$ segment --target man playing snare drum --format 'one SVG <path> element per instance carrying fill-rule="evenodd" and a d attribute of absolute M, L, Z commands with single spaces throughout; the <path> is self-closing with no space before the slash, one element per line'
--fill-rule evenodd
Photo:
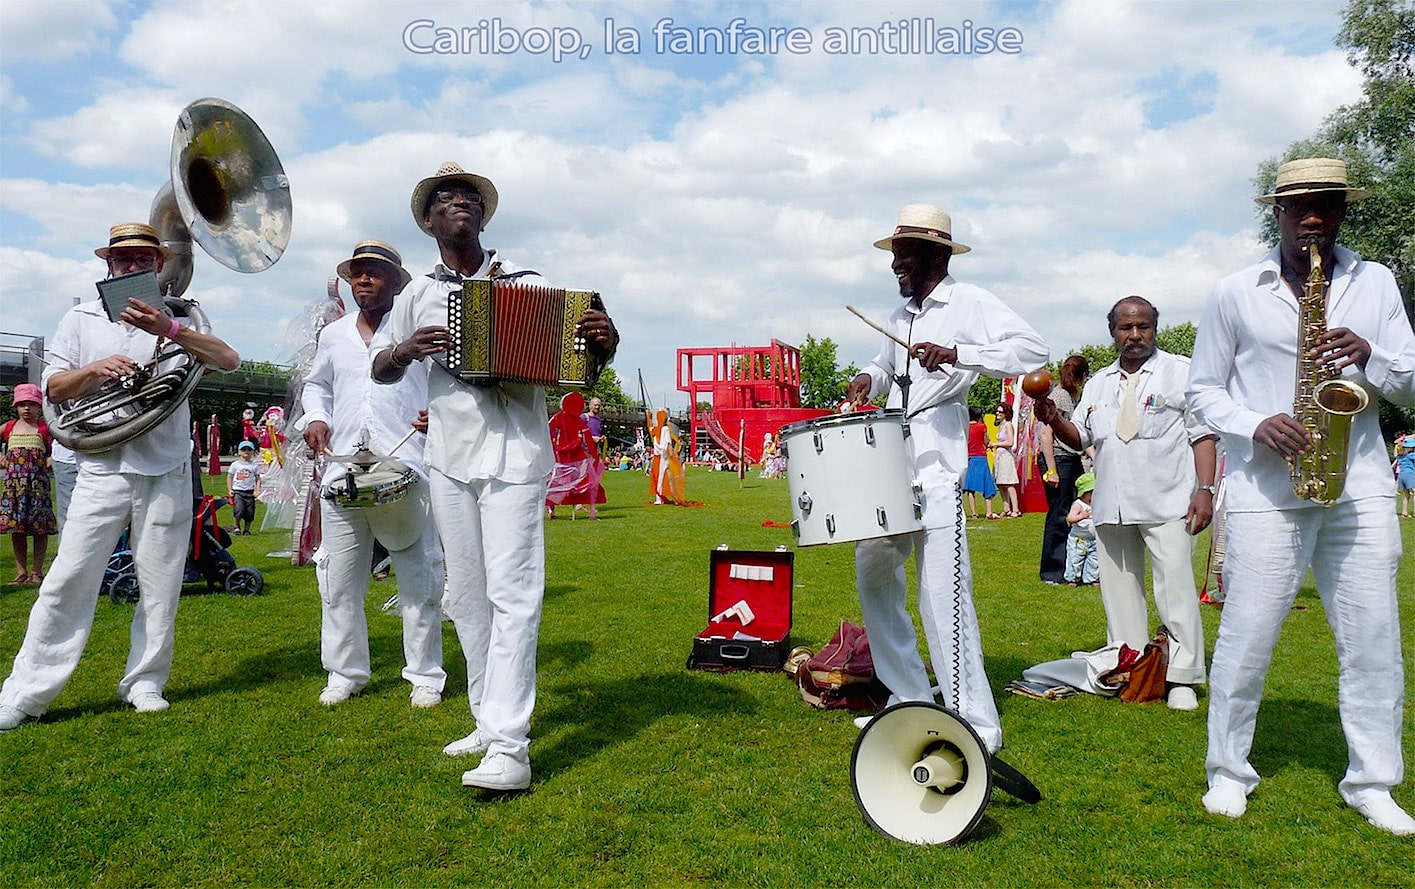
<path fill-rule="evenodd" d="M 377 454 L 390 455 L 403 465 L 376 477 L 402 475 L 384 483 L 394 491 L 407 482 L 402 498 L 384 505 L 351 506 L 324 499 L 321 510 L 322 542 L 314 557 L 322 607 L 321 658 L 329 680 L 319 699 L 326 706 L 335 706 L 360 693 L 372 676 L 364 602 L 370 587 L 370 562 L 376 537 L 391 552 L 402 616 L 405 665 L 402 675 L 411 685 L 411 706 L 430 709 L 440 703 L 446 677 L 442 664 L 441 609 L 444 576 L 442 554 L 435 525 L 430 516 L 428 486 L 423 461 L 425 434 L 418 433 L 399 445 L 413 427 L 427 428 L 418 415 L 427 403 L 427 371 L 417 366 L 393 386 L 376 385 L 370 376 L 373 336 L 386 324 L 396 296 L 411 280 L 396 249 L 379 241 L 363 241 L 338 268 L 339 275 L 350 284 L 359 312 L 330 322 L 320 333 L 317 351 L 302 393 L 304 441 L 316 452 L 349 455 L 363 447 Z M 372 484 L 359 467 L 331 461 L 322 480 L 326 491 L 348 487 L 347 475 Z"/>
<path fill-rule="evenodd" d="M 875 360 L 848 385 L 847 396 L 857 406 L 873 395 L 888 392 L 888 408 L 903 410 L 908 419 L 914 478 L 923 486 L 922 531 L 861 541 L 856 552 L 857 586 L 877 675 L 891 691 L 890 703 L 935 700 L 906 606 L 905 564 L 911 551 L 916 551 L 920 616 L 945 705 L 959 713 L 993 753 L 1003 745 L 1000 721 L 984 669 L 981 640 L 972 600 L 972 583 L 959 487 L 967 464 L 968 391 L 978 376 L 1020 375 L 1043 366 L 1050 350 L 1031 326 L 994 295 L 980 287 L 956 282 L 948 273 L 950 257 L 972 249 L 951 239 L 951 217 L 938 207 L 918 204 L 903 207 L 893 234 L 874 243 L 876 247 L 893 252 L 892 268 L 906 303 L 892 314 L 885 327 L 909 348 L 887 339 Z"/>

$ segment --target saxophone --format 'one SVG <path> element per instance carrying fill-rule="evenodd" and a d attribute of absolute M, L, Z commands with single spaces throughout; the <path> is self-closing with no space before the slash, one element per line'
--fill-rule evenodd
<path fill-rule="evenodd" d="M 1308 354 L 1316 348 L 1318 338 L 1327 330 L 1327 280 L 1324 275 L 1317 244 L 1313 241 L 1309 246 L 1310 273 L 1299 301 L 1299 331 L 1294 415 L 1311 436 L 1311 449 L 1289 460 L 1294 495 L 1325 506 L 1335 503 L 1344 488 L 1347 458 L 1352 418 L 1367 407 L 1370 398 L 1362 386 L 1341 379 L 1339 370 L 1318 364 L 1316 357 Z"/>

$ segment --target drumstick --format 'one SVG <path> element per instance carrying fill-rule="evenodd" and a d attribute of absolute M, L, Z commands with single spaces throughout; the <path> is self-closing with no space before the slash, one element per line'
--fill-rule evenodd
<path fill-rule="evenodd" d="M 416 428 L 410 428 L 403 438 L 396 444 L 390 450 L 386 456 L 390 456 L 400 448 L 405 443 L 411 438 L 414 433 L 418 431 Z"/>
<path fill-rule="evenodd" d="M 846 308 L 869 326 L 885 336 L 894 342 L 906 348 L 913 355 L 914 347 L 889 331 L 869 318 L 853 306 L 847 304 Z"/>

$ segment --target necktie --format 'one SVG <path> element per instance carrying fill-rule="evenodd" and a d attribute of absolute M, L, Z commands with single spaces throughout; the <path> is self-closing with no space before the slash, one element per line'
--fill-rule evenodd
<path fill-rule="evenodd" d="M 1115 429 L 1117 437 L 1122 441 L 1127 442 L 1131 440 L 1138 434 L 1139 428 L 1138 412 L 1136 402 L 1136 385 L 1138 378 L 1138 373 L 1128 375 L 1125 388 L 1121 396 L 1121 400 Z"/>

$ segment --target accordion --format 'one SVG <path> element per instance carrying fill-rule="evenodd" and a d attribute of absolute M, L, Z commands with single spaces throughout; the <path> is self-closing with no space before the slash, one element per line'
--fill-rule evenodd
<path fill-rule="evenodd" d="M 596 382 L 605 362 L 590 352 L 585 338 L 575 335 L 578 321 L 587 309 L 604 309 L 598 293 L 522 283 L 510 278 L 477 278 L 464 281 L 462 290 L 449 293 L 448 320 L 451 344 L 437 359 L 454 377 L 478 386 L 505 380 L 543 385 L 588 388 Z"/>

